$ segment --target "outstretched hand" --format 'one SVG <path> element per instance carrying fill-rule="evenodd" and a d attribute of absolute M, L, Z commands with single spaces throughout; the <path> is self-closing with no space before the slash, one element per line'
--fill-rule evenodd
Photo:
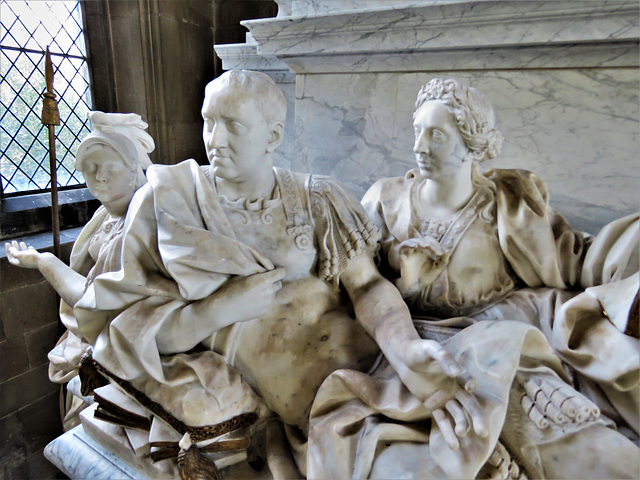
<path fill-rule="evenodd" d="M 5 243 L 5 249 L 8 261 L 13 265 L 31 269 L 38 269 L 38 262 L 42 254 L 40 253 L 31 246 L 27 246 L 25 242 L 19 242 L 15 241 Z"/>
<path fill-rule="evenodd" d="M 436 341 L 422 339 L 409 341 L 398 351 L 394 366 L 405 386 L 432 412 L 433 418 L 437 423 L 448 446 L 456 450 L 459 446 L 458 437 L 465 437 L 472 426 L 477 435 L 484 437 L 489 434 L 477 398 L 471 393 L 477 386 L 476 380 L 458 364 L 451 354 Z"/>

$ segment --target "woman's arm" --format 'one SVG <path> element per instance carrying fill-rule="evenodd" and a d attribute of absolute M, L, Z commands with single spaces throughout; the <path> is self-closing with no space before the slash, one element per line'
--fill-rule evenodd
<path fill-rule="evenodd" d="M 32 247 L 29 247 L 23 242 L 14 241 L 5 245 L 8 261 L 13 265 L 31 269 L 38 269 L 65 302 L 71 306 L 75 305 L 79 299 L 83 296 L 85 288 L 86 278 L 72 269 L 54 255 L 48 252 L 40 253 Z"/>

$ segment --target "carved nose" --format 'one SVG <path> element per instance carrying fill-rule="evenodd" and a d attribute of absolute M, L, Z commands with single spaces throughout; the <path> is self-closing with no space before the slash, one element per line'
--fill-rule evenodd
<path fill-rule="evenodd" d="M 99 165 L 96 170 L 95 176 L 96 180 L 101 182 L 106 181 L 107 177 L 105 169 L 100 165 Z"/>
<path fill-rule="evenodd" d="M 227 136 L 224 128 L 221 124 L 216 124 L 213 128 L 211 133 L 209 137 L 209 143 L 211 147 L 219 147 L 226 146 L 227 140 Z"/>
<path fill-rule="evenodd" d="M 419 134 L 421 135 L 417 136 L 414 144 L 414 148 L 413 149 L 414 153 L 420 153 L 429 154 L 429 146 L 424 134 Z"/>

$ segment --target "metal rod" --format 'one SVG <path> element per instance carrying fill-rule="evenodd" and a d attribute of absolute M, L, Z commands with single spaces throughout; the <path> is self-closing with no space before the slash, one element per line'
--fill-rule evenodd
<path fill-rule="evenodd" d="M 53 88 L 54 77 L 53 66 L 51 60 L 51 55 L 47 45 L 45 60 L 45 72 L 46 90 L 43 101 L 42 118 L 41 123 L 48 126 L 49 150 L 51 185 L 51 199 L 52 227 L 54 254 L 59 258 L 61 257 L 60 242 L 60 232 L 59 211 L 57 185 L 57 168 L 55 138 L 55 126 L 60 124 L 58 107 Z"/>
<path fill-rule="evenodd" d="M 55 147 L 55 138 L 54 125 L 48 125 L 49 147 L 50 172 L 51 178 L 51 202 L 53 245 L 55 255 L 61 259 L 60 234 L 59 206 L 58 199 L 57 174 L 57 165 Z"/>

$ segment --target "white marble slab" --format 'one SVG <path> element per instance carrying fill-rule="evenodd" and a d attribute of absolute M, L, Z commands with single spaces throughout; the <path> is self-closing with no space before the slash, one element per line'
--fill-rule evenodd
<path fill-rule="evenodd" d="M 125 463 L 115 455 L 111 453 L 86 434 L 81 425 L 79 425 L 51 442 L 45 447 L 44 452 L 45 457 L 67 476 L 72 479 L 113 480 L 129 479 L 144 480 L 148 478 Z"/>
<path fill-rule="evenodd" d="M 388 0 L 279 0 L 277 2 L 282 10 L 283 4 L 289 4 L 288 11 L 290 16 L 306 16 L 341 12 L 371 10 L 383 8 L 404 8 L 414 6 L 433 5 L 459 2 L 459 0 L 395 0 L 391 2 Z M 480 1 L 488 1 L 486 0 L 477 0 Z"/>
<path fill-rule="evenodd" d="M 536 45 L 551 45 L 592 44 L 603 41 L 636 43 L 639 34 L 637 2 L 630 0 L 610 0 L 603 2 L 564 0 L 531 2 L 505 0 L 477 2 L 415 2 L 419 5 L 396 7 L 390 1 L 388 7 L 299 17 L 279 17 L 241 22 L 249 28 L 258 45 L 260 55 L 274 55 L 288 63 L 289 58 L 312 60 L 323 61 L 325 57 L 340 55 L 349 63 L 355 63 L 350 56 L 359 57 L 367 53 L 380 54 L 391 52 L 399 54 L 413 54 L 417 52 L 462 49 L 475 51 L 484 46 L 493 50 L 497 47 L 509 48 Z"/>

